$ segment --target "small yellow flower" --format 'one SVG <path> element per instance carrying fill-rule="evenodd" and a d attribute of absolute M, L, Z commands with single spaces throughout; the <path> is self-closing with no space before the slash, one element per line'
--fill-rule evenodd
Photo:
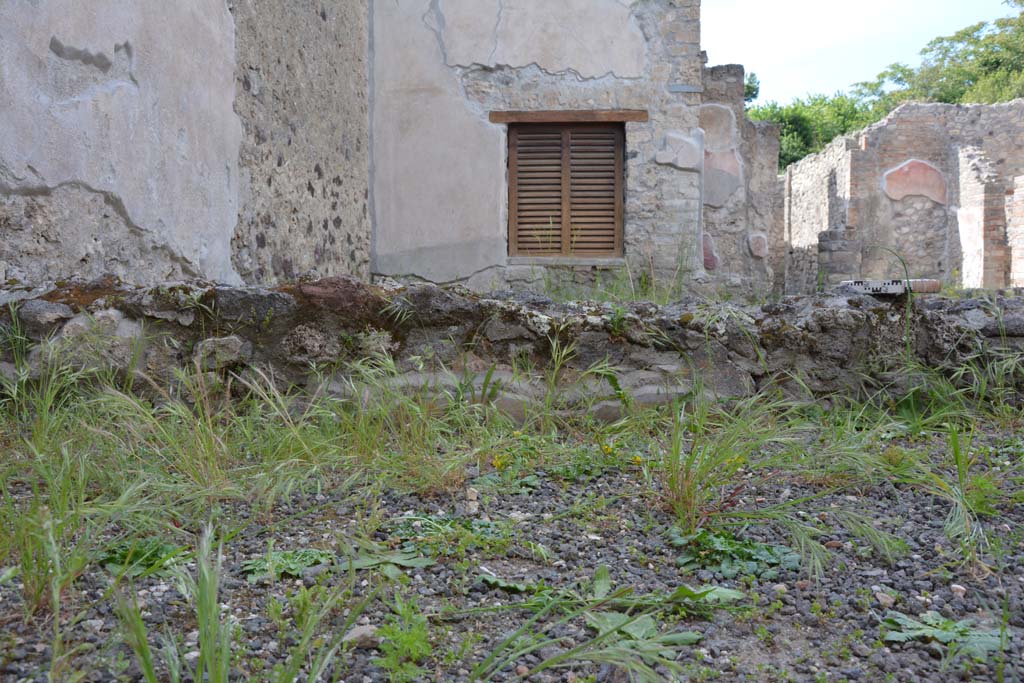
<path fill-rule="evenodd" d="M 637 455 L 632 458 L 634 464 L 639 466 L 643 464 L 643 459 L 641 456 Z"/>
<path fill-rule="evenodd" d="M 494 468 L 498 470 L 502 470 L 506 467 L 507 463 L 501 456 L 496 456 L 492 459 L 491 463 Z"/>
<path fill-rule="evenodd" d="M 602 444 L 602 450 L 605 455 L 612 455 L 614 452 L 614 447 L 609 444 Z"/>

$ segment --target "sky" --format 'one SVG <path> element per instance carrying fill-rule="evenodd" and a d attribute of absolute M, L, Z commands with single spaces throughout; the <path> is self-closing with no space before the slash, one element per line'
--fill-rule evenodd
<path fill-rule="evenodd" d="M 1012 11 L 1000 0 L 853 0 L 702 0 L 702 44 L 708 55 L 710 65 L 739 63 L 758 76 L 761 83 L 760 103 L 771 101 L 788 104 L 794 98 L 816 93 L 830 94 L 847 89 L 854 83 L 872 79 L 892 63 L 901 62 L 915 66 L 920 63 L 920 51 L 935 37 L 949 35 L 969 25 L 1010 15 Z"/>

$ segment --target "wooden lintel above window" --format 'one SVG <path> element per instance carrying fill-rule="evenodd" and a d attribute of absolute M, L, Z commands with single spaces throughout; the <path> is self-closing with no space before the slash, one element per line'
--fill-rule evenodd
<path fill-rule="evenodd" d="M 551 124 L 568 123 L 604 123 L 645 122 L 649 121 L 649 113 L 645 110 L 554 110 L 550 111 L 491 111 L 490 116 L 491 123 L 547 123 Z"/>

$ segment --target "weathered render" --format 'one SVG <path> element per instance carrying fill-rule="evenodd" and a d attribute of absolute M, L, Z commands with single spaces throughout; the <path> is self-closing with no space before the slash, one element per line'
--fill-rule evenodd
<path fill-rule="evenodd" d="M 771 197 L 774 181 L 772 130 L 755 128 L 743 117 L 742 68 L 705 71 L 700 45 L 700 0 L 625 2 L 614 0 L 414 0 L 373 3 L 373 187 L 375 211 L 374 273 L 440 282 L 460 281 L 484 290 L 502 284 L 533 286 L 553 274 L 586 280 L 599 270 L 621 268 L 628 262 L 631 272 L 687 282 L 718 280 L 732 284 L 764 284 L 770 277 L 768 251 L 774 218 Z M 623 260 L 510 258 L 508 245 L 507 128 L 488 119 L 491 111 L 644 110 L 650 121 L 626 123 L 626 192 Z"/>
<path fill-rule="evenodd" d="M 744 119 L 742 67 L 708 67 L 700 46 L 700 0 L 571 0 L 555 3 L 538 0 L 344 0 L 326 4 L 305 0 L 139 0 L 6 2 L 0 9 L 0 279 L 35 283 L 108 273 L 142 284 L 193 276 L 228 282 L 273 283 L 310 275 L 378 275 L 443 282 L 458 281 L 482 290 L 501 284 L 535 286 L 549 276 L 587 282 L 601 274 L 621 273 L 713 288 L 762 290 L 778 270 L 778 208 L 772 194 L 776 130 Z M 506 126 L 489 121 L 491 111 L 610 110 L 645 111 L 650 120 L 626 124 L 624 258 L 541 260 L 509 257 Z"/>
<path fill-rule="evenodd" d="M 787 292 L 807 292 L 819 285 L 847 279 L 905 277 L 905 266 L 911 277 L 939 278 L 955 286 L 995 288 L 1024 283 L 1019 190 L 1024 175 L 1024 100 L 998 105 L 906 104 L 883 121 L 859 133 L 838 139 L 822 152 L 789 168 L 786 181 L 785 238 L 788 248 L 784 279 Z"/>
<path fill-rule="evenodd" d="M 269 282 L 305 273 L 369 275 L 370 237 L 368 178 L 369 160 L 367 0 L 320 3 L 284 0 L 88 0 L 15 1 L 0 3 L 0 281 L 36 282 L 111 273 L 142 284 L 196 275 L 226 282 Z"/>
<path fill-rule="evenodd" d="M 233 109 L 235 56 L 234 26 L 223 0 L 154 0 L 87 2 L 75 0 L 47 0 L 43 2 L 16 1 L 0 3 L 0 279 L 34 280 L 111 272 L 145 283 L 183 276 L 203 275 L 231 282 L 240 281 L 231 264 L 230 240 L 238 214 L 238 155 L 242 131 Z"/>

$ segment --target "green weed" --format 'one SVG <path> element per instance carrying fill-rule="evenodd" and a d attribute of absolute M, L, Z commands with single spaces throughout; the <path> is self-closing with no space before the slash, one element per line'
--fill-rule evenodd
<path fill-rule="evenodd" d="M 252 582 L 264 577 L 269 578 L 272 582 L 281 577 L 301 577 L 304 570 L 321 565 L 334 564 L 336 558 L 335 554 L 329 551 L 318 549 L 305 549 L 285 551 L 276 551 L 271 548 L 266 554 L 260 557 L 244 562 L 242 568 Z"/>
<path fill-rule="evenodd" d="M 380 648 L 382 655 L 373 662 L 382 668 L 392 683 L 407 683 L 416 679 L 425 673 L 423 664 L 433 650 L 430 642 L 427 618 L 420 613 L 414 598 L 405 599 L 396 592 L 392 608 L 394 612 L 377 632 L 382 640 Z"/>
<path fill-rule="evenodd" d="M 713 533 L 705 528 L 693 534 L 683 535 L 674 530 L 670 531 L 669 540 L 672 545 L 680 549 L 681 553 L 677 559 L 677 565 L 684 570 L 708 569 L 720 573 L 726 578 L 734 578 L 738 576 L 757 576 L 767 580 L 776 578 L 780 570 L 797 570 L 800 566 L 800 556 L 787 547 L 742 540 L 723 533 Z"/>
<path fill-rule="evenodd" d="M 885 642 L 905 642 L 913 640 L 928 642 L 936 642 L 948 647 L 951 655 L 961 654 L 982 659 L 995 652 L 999 651 L 1002 645 L 1000 631 L 984 631 L 977 629 L 971 620 L 954 621 L 943 617 L 935 612 L 927 612 L 921 615 L 919 620 L 890 610 L 882 621 Z"/>

